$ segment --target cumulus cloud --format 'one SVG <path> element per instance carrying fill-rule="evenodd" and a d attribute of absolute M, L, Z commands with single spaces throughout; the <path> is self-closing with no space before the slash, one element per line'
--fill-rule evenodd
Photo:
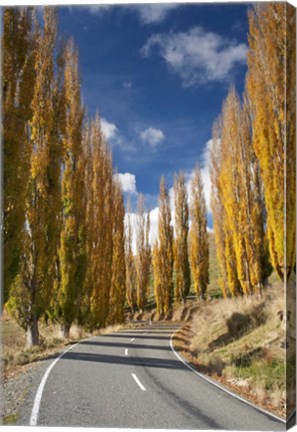
<path fill-rule="evenodd" d="M 140 51 L 144 57 L 149 57 L 154 48 L 165 61 L 171 71 L 180 76 L 183 86 L 188 87 L 211 82 L 221 82 L 227 80 L 235 66 L 246 63 L 247 44 L 239 43 L 232 39 L 228 39 L 213 32 L 207 32 L 201 27 L 194 27 L 187 32 L 155 34 L 150 37 Z"/>
<path fill-rule="evenodd" d="M 128 89 L 132 87 L 132 82 L 130 81 L 126 81 L 124 82 L 123 83 L 123 87 Z"/>
<path fill-rule="evenodd" d="M 116 176 L 120 182 L 122 186 L 123 192 L 132 193 L 132 194 L 136 193 L 136 176 L 133 174 L 127 172 L 125 173 L 117 173 Z"/>
<path fill-rule="evenodd" d="M 156 242 L 158 238 L 158 223 L 159 207 L 156 207 L 150 211 L 150 225 L 149 242 L 152 247 Z M 132 228 L 132 248 L 133 252 L 136 256 L 137 252 L 136 247 L 136 232 L 137 218 L 137 214 L 133 212 L 128 213 L 127 211 L 125 214 L 125 225 L 126 229 L 128 228 L 128 224 L 130 221 Z M 146 215 L 147 217 L 147 212 Z"/>
<path fill-rule="evenodd" d="M 153 246 L 157 240 L 158 238 L 158 221 L 159 211 L 159 207 L 155 207 L 154 209 L 150 211 L 150 229 L 149 240 L 151 245 Z"/>
<path fill-rule="evenodd" d="M 174 4 L 167 3 L 169 4 L 156 4 L 140 5 L 133 8 L 138 12 L 139 18 L 142 24 L 146 25 L 158 23 L 163 22 L 167 18 L 169 14 L 172 10 L 177 8 L 180 5 Z"/>
<path fill-rule="evenodd" d="M 210 202 L 211 198 L 211 190 L 210 169 L 210 153 L 212 148 L 213 142 L 213 140 L 209 140 L 206 144 L 206 145 L 203 152 L 202 158 L 202 162 L 201 173 L 203 184 L 207 210 L 210 214 L 211 212 Z"/>
<path fill-rule="evenodd" d="M 211 201 L 211 191 L 210 168 L 210 155 L 213 144 L 213 140 L 211 138 L 206 144 L 203 150 L 201 163 L 200 167 L 202 180 L 203 184 L 203 188 L 206 204 L 207 213 L 210 215 L 212 212 L 210 205 Z M 188 204 L 190 204 L 191 194 L 191 185 L 194 174 L 194 169 L 187 173 L 185 177 L 186 177 L 186 186 L 188 197 Z M 172 186 L 169 190 L 170 203 L 172 215 L 173 224 L 174 226 L 174 190 Z M 208 232 L 213 230 L 208 227 Z"/>
<path fill-rule="evenodd" d="M 201 166 L 201 174 L 203 183 L 203 187 L 206 203 L 207 212 L 210 217 L 212 211 L 210 206 L 211 196 L 210 164 L 210 155 L 213 144 L 213 140 L 212 139 L 206 142 L 202 155 Z M 158 227 L 159 207 L 157 206 L 150 211 L 150 225 L 151 223 L 149 238 L 152 247 L 158 239 Z M 174 198 L 174 190 L 172 186 L 169 190 L 170 205 L 171 211 L 171 224 L 175 229 L 175 221 Z M 186 174 L 186 185 L 188 197 L 188 204 L 190 204 L 191 194 L 191 184 L 193 177 L 194 173 L 194 169 Z M 136 254 L 136 213 L 130 213 L 131 220 L 134 234 L 133 235 L 133 250 Z M 208 232 L 213 232 L 213 228 L 207 227 Z M 191 226 L 191 221 L 189 221 L 189 225 Z"/>
<path fill-rule="evenodd" d="M 109 11 L 112 6 L 113 5 L 107 4 L 93 4 L 95 5 L 90 5 L 86 6 L 88 10 L 91 15 L 102 15 L 106 12 Z"/>
<path fill-rule="evenodd" d="M 140 137 L 143 141 L 148 142 L 151 147 L 156 147 L 159 143 L 165 139 L 165 135 L 162 130 L 149 127 L 140 133 Z"/>
<path fill-rule="evenodd" d="M 115 124 L 108 121 L 104 118 L 102 118 L 101 121 L 101 126 L 102 132 L 107 140 L 114 138 L 117 135 L 118 131 L 117 127 Z"/>
<path fill-rule="evenodd" d="M 141 24 L 146 25 L 157 24 L 163 22 L 168 16 L 170 12 L 174 9 L 178 8 L 181 5 L 175 4 L 148 4 L 140 5 L 142 4 L 126 5 L 117 4 L 119 5 L 105 4 L 104 6 L 103 4 L 93 5 L 86 6 L 88 10 L 91 15 L 103 16 L 105 13 L 110 11 L 113 6 L 118 8 L 124 6 L 123 11 L 128 11 L 136 13 Z"/>

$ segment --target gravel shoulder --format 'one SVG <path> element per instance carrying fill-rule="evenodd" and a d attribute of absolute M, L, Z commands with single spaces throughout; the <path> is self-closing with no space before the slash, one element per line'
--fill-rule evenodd
<path fill-rule="evenodd" d="M 36 392 L 42 378 L 46 370 L 55 357 L 61 352 L 61 350 L 47 358 L 25 365 L 16 367 L 13 373 L 10 373 L 8 377 L 2 378 L 1 383 L 1 411 L 0 424 L 25 426 L 29 424 L 29 420 L 32 407 Z"/>

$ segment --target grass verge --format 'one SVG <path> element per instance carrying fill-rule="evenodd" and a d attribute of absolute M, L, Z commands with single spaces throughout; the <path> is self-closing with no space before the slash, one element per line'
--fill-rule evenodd
<path fill-rule="evenodd" d="M 0 322 L 2 335 L 1 358 L 1 362 L 3 366 L 3 376 L 4 380 L 21 372 L 23 366 L 37 361 L 43 359 L 60 351 L 68 345 L 83 339 L 93 336 L 97 336 L 115 332 L 132 326 L 128 324 L 109 326 L 103 329 L 90 333 L 75 325 L 71 326 L 69 339 L 64 339 L 60 337 L 60 330 L 58 324 L 53 324 L 47 325 L 41 321 L 40 326 L 40 345 L 35 347 L 29 348 L 25 348 L 26 340 L 25 331 L 4 311 Z"/>
<path fill-rule="evenodd" d="M 19 414 L 17 413 L 12 413 L 14 414 L 9 414 L 0 419 L 0 425 L 16 425 L 19 420 Z"/>
<path fill-rule="evenodd" d="M 285 358 L 286 354 L 286 345 L 285 324 L 281 319 L 281 311 L 285 310 L 283 287 L 275 284 L 266 290 L 261 298 L 254 296 L 249 297 L 223 300 L 213 300 L 202 302 L 197 306 L 191 320 L 176 334 L 173 340 L 175 349 L 191 364 L 199 371 L 208 375 L 228 388 L 241 395 L 255 404 L 285 419 L 287 407 L 286 402 Z"/>

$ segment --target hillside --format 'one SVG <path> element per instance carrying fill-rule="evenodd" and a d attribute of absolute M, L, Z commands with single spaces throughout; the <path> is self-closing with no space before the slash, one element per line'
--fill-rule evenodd
<path fill-rule="evenodd" d="M 285 299 L 282 285 L 275 282 L 267 288 L 261 297 L 253 295 L 247 298 L 224 299 L 214 299 L 195 305 L 187 323 L 174 337 L 174 346 L 185 359 L 197 367 L 199 371 L 208 375 L 260 406 L 279 415 L 285 415 L 286 402 L 285 383 L 285 325 L 282 314 L 285 306 Z M 294 374 L 294 365 L 287 363 L 287 382 L 290 383 L 290 375 Z M 291 317 L 293 323 L 295 317 Z"/>

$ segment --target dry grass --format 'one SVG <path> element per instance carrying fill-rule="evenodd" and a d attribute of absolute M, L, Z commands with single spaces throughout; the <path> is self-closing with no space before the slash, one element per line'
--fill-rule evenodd
<path fill-rule="evenodd" d="M 1 348 L 1 361 L 3 365 L 4 379 L 19 372 L 21 366 L 28 364 L 51 355 L 73 341 L 80 339 L 88 334 L 74 326 L 71 328 L 69 340 L 65 340 L 60 337 L 58 325 L 55 324 L 45 325 L 45 323 L 40 323 L 40 346 L 30 348 L 26 348 L 26 335 L 24 330 L 4 311 L 4 312 L 1 318 L 1 331 L 2 335 Z"/>
<path fill-rule="evenodd" d="M 58 324 L 53 324 L 47 325 L 41 321 L 39 328 L 40 334 L 40 346 L 30 348 L 26 348 L 26 337 L 25 332 L 8 314 L 5 309 L 0 320 L 2 337 L 1 346 L 1 361 L 3 365 L 4 379 L 21 372 L 21 367 L 25 365 L 47 357 L 54 354 L 73 342 L 95 335 L 102 335 L 116 332 L 132 326 L 128 324 L 109 326 L 103 329 L 98 330 L 91 334 L 75 324 L 71 326 L 69 339 L 64 339 L 60 337 L 60 330 Z"/>
<path fill-rule="evenodd" d="M 197 306 L 193 318 L 186 327 L 176 335 L 175 346 L 188 360 L 197 366 L 203 372 L 212 376 L 254 402 L 280 415 L 285 415 L 286 409 L 285 364 L 285 326 L 280 317 L 285 308 L 285 301 L 282 285 L 276 283 L 272 286 L 267 288 L 261 298 L 255 295 L 248 298 L 240 298 L 223 300 L 215 299 Z"/>

